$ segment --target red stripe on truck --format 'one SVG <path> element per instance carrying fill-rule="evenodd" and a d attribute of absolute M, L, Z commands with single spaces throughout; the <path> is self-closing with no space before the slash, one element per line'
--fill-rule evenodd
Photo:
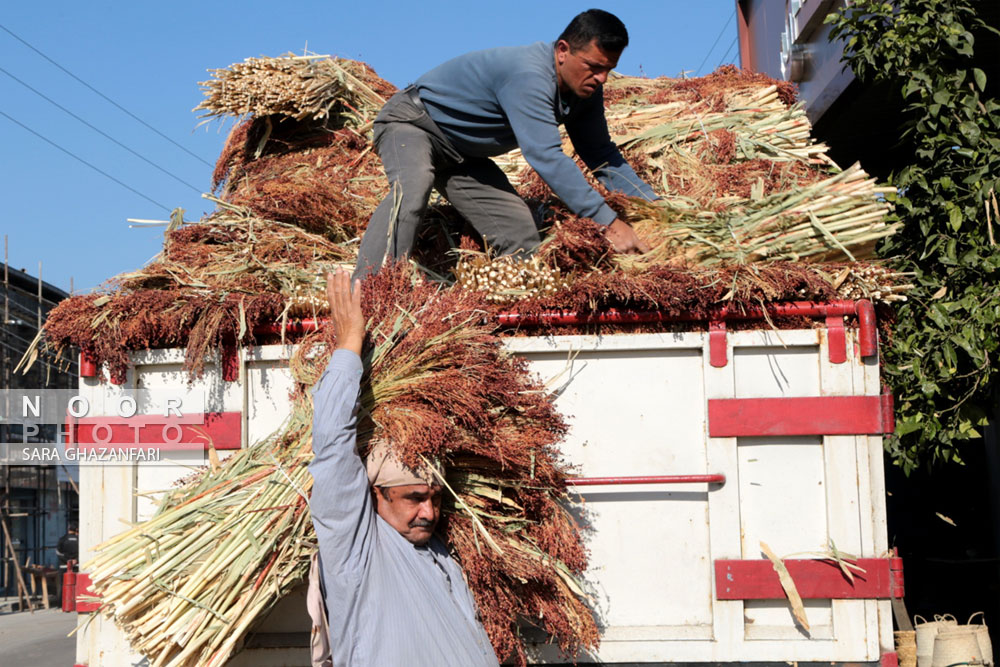
<path fill-rule="evenodd" d="M 213 412 L 173 417 L 138 415 L 129 418 L 117 417 L 89 417 L 70 420 L 68 430 L 72 435 L 72 441 L 68 445 L 75 444 L 80 449 L 90 450 L 99 447 L 151 447 L 163 450 L 206 450 L 210 442 L 216 450 L 233 450 L 241 448 L 242 412 Z"/>
<path fill-rule="evenodd" d="M 708 399 L 708 428 L 710 437 L 787 436 L 800 435 L 871 435 L 892 432 L 893 425 L 891 396 L 842 396 L 736 399 Z"/>
<path fill-rule="evenodd" d="M 85 613 L 96 612 L 100 607 L 100 603 L 91 599 L 100 597 L 90 589 L 92 584 L 88 573 L 77 573 L 76 580 L 76 603 L 75 608 L 78 613 Z"/>
<path fill-rule="evenodd" d="M 878 599 L 901 598 L 904 593 L 901 557 L 885 558 L 864 558 L 848 562 L 861 569 L 849 568 L 853 577 L 853 583 L 843 572 L 839 564 L 833 560 L 787 559 L 783 561 L 802 599 Z M 785 599 L 786 595 L 770 560 L 715 560 L 716 598 L 720 600 Z"/>

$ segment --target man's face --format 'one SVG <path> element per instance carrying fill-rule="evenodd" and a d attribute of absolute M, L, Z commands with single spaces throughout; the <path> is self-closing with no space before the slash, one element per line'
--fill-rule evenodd
<path fill-rule="evenodd" d="M 433 534 L 439 518 L 442 495 L 442 487 L 437 485 L 416 484 L 385 488 L 387 499 L 380 488 L 374 490 L 377 513 L 406 539 L 417 546 L 421 546 L 427 543 Z"/>
<path fill-rule="evenodd" d="M 605 51 L 598 46 L 594 39 L 586 47 L 573 51 L 565 40 L 558 40 L 555 49 L 557 79 L 560 91 L 573 93 L 579 98 L 590 98 L 598 88 L 604 84 L 610 71 L 616 67 L 621 53 Z"/>

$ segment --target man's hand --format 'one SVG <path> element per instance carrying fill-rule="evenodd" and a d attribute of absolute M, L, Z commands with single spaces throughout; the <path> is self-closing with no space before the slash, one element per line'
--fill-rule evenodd
<path fill-rule="evenodd" d="M 620 253 L 631 253 L 638 254 L 648 252 L 650 249 L 646 243 L 641 239 L 629 225 L 617 217 L 607 228 L 606 233 L 606 237 L 612 245 L 615 250 Z"/>
<path fill-rule="evenodd" d="M 360 356 L 365 333 L 365 320 L 361 307 L 361 280 L 355 280 L 352 288 L 349 274 L 344 269 L 338 269 L 335 274 L 327 274 L 326 292 L 330 310 L 330 318 L 336 338 L 337 348 L 350 350 Z"/>

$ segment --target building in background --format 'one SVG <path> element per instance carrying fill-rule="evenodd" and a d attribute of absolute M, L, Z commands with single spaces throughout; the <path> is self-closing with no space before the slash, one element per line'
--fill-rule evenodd
<path fill-rule="evenodd" d="M 14 557 L 22 567 L 28 564 L 57 567 L 56 544 L 67 531 L 68 524 L 78 520 L 77 466 L 51 465 L 13 466 L 0 464 L 0 545 L 0 595 L 17 595 Z M 51 358 L 39 358 L 26 374 L 14 371 L 54 305 L 69 295 L 64 291 L 24 271 L 11 268 L 4 263 L 1 304 L 3 320 L 0 336 L 0 389 L 75 389 L 79 381 L 76 361 L 61 369 Z M 0 442 L 20 441 L 22 435 L 19 426 L 0 422 Z M 55 426 L 51 425 L 38 436 L 49 442 L 55 437 Z"/>
<path fill-rule="evenodd" d="M 883 179 L 908 160 L 911 154 L 909 147 L 896 141 L 896 129 L 904 107 L 898 94 L 884 86 L 862 85 L 842 63 L 843 43 L 829 41 L 830 27 L 823 23 L 827 14 L 845 7 L 846 0 L 736 0 L 741 68 L 796 83 L 808 116 L 814 127 L 814 136 L 830 146 L 829 154 L 838 164 L 848 165 L 859 160 L 869 173 Z M 1000 39 L 990 34 L 977 35 L 976 65 L 986 73 L 989 81 L 987 92 L 996 96 L 1000 86 Z M 990 25 L 1000 26 L 1000 3 L 995 0 L 981 0 L 977 3 L 980 16 Z"/>

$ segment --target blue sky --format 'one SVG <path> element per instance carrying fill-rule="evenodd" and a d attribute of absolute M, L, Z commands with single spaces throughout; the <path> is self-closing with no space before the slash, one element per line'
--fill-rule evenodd
<path fill-rule="evenodd" d="M 10 265 L 36 275 L 41 260 L 43 279 L 65 289 L 86 290 L 119 273 L 139 268 L 160 250 L 163 229 L 129 229 L 127 218 L 166 219 L 170 208 L 182 206 L 187 220 L 197 220 L 213 208 L 199 194 L 210 187 L 211 171 L 231 123 L 213 122 L 199 128 L 193 109 L 202 98 L 197 82 L 208 78 L 207 69 L 225 67 L 246 57 L 308 51 L 365 60 L 394 85 L 404 85 L 444 60 L 469 50 L 554 39 L 574 14 L 593 5 L 566 1 L 450 2 L 445 0 L 360 2 L 191 2 L 72 2 L 57 0 L 47 3 L 9 3 L 0 14 L 0 196 L 3 210 L 0 234 L 8 236 Z M 618 14 L 629 29 L 631 43 L 618 64 L 622 73 L 675 76 L 683 70 L 705 74 L 724 62 L 737 62 L 735 0 L 609 0 L 598 6 Z M 86 87 L 92 87 L 170 139 L 165 139 Z M 56 103 L 98 129 L 104 136 L 60 109 Z M 105 176 L 70 156 L 67 151 L 104 172 Z"/>

